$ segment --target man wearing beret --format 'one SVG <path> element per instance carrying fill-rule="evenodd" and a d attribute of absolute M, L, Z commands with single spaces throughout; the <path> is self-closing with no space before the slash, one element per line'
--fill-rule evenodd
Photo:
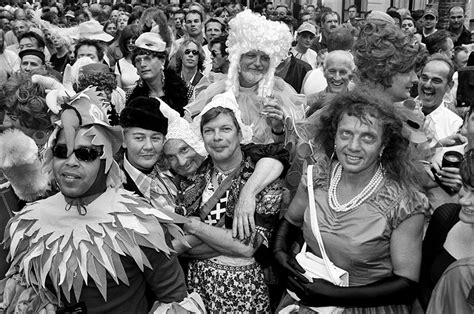
<path fill-rule="evenodd" d="M 25 49 L 27 50 L 20 51 L 19 55 L 21 60 L 20 65 L 20 69 L 22 72 L 29 73 L 32 71 L 42 69 L 46 69 L 45 62 L 45 56 L 43 52 L 39 50 L 33 49 Z"/>
<path fill-rule="evenodd" d="M 160 101 L 155 98 L 145 97 L 137 97 L 131 101 L 121 112 L 120 117 L 120 124 L 124 130 L 124 141 L 122 146 L 125 150 L 123 164 L 123 169 L 126 175 L 127 182 L 124 184 L 124 188 L 130 191 L 133 191 L 144 197 L 153 205 L 158 205 L 163 206 L 168 205 L 167 209 L 174 212 L 174 197 L 176 197 L 176 188 L 172 180 L 172 174 L 162 166 L 162 151 L 168 126 L 168 120 L 160 111 Z"/>

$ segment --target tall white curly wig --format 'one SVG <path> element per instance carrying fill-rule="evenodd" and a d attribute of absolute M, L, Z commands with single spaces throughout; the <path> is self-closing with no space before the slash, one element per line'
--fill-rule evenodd
<path fill-rule="evenodd" d="M 270 21 L 258 14 L 253 13 L 247 9 L 235 16 L 229 23 L 229 33 L 227 43 L 230 64 L 226 84 L 226 91 L 232 89 L 235 95 L 238 96 L 239 84 L 239 66 L 241 55 L 253 50 L 258 50 L 267 54 L 270 58 L 269 68 L 263 79 L 259 83 L 258 95 L 263 96 L 270 96 L 272 92 L 273 88 L 275 69 L 287 55 L 291 46 L 292 36 L 287 25 L 283 23 L 274 21 Z"/>

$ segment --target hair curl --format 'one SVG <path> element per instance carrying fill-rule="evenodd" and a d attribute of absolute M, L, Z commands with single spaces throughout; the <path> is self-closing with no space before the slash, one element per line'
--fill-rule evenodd
<path fill-rule="evenodd" d="M 98 91 L 113 91 L 117 86 L 117 82 L 114 73 L 110 72 L 95 72 L 84 75 L 80 75 L 77 86 L 77 91 L 84 91 L 87 87 L 92 86 L 96 87 Z"/>
<path fill-rule="evenodd" d="M 355 62 L 358 69 L 358 73 L 361 80 L 383 85 L 386 89 L 392 86 L 392 78 L 398 73 L 407 73 L 414 69 L 417 61 L 417 56 L 418 50 L 410 44 L 408 37 L 398 28 L 394 25 L 387 23 L 375 21 L 370 21 L 361 29 L 353 50 L 355 58 Z"/>
<path fill-rule="evenodd" d="M 27 128 L 38 130 L 44 130 L 53 128 L 50 118 L 51 114 L 46 104 L 45 97 L 46 96 L 45 89 L 38 84 L 33 83 L 30 76 L 19 72 L 12 75 L 4 85 L 5 101 L 5 107 L 6 111 L 17 116 L 21 125 Z"/>

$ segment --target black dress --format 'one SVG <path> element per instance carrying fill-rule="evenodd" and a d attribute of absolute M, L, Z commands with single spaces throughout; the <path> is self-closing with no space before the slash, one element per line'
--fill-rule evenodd
<path fill-rule="evenodd" d="M 443 246 L 449 232 L 452 228 L 459 220 L 459 213 L 462 205 L 457 204 L 445 204 L 437 208 L 431 218 L 423 243 L 421 271 L 420 276 L 420 291 L 419 300 L 424 310 L 427 308 L 433 289 L 443 273 L 450 264 L 457 260 L 449 254 Z"/>

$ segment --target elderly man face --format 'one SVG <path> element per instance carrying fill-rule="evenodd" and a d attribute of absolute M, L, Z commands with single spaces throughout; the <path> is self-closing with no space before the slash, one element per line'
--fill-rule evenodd
<path fill-rule="evenodd" d="M 13 31 L 15 35 L 17 38 L 21 37 L 21 35 L 29 31 L 29 26 L 28 26 L 26 21 L 22 20 L 18 20 L 20 21 L 15 21 L 14 28 L 13 26 Z"/>
<path fill-rule="evenodd" d="M 354 64 L 350 54 L 340 51 L 342 52 L 333 52 L 329 54 L 326 58 L 324 65 L 324 75 L 326 79 L 328 86 L 329 92 L 334 93 L 339 93 L 347 91 L 348 85 L 353 76 L 353 72 Z"/>

